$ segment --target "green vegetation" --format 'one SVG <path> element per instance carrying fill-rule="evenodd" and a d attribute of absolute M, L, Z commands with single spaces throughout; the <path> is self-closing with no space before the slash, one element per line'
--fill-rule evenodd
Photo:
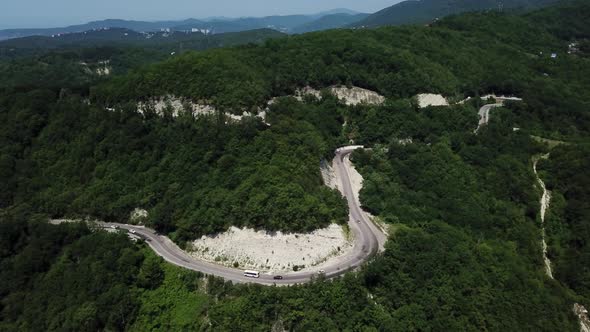
<path fill-rule="evenodd" d="M 353 26 L 360 27 L 373 27 L 391 25 L 414 24 L 423 24 L 430 23 L 446 16 L 459 14 L 464 12 L 487 11 L 517 11 L 529 10 L 557 3 L 560 0 L 506 0 L 502 1 L 494 0 L 423 0 L 419 1 L 403 1 L 392 6 L 379 11 L 358 22 L 354 23 Z"/>
<path fill-rule="evenodd" d="M 43 221 L 30 221 L 21 217 L 10 218 L 3 215 L 0 224 L 1 266 L 0 273 L 2 280 L 0 291 L 1 304 L 0 329 L 5 331 L 78 330 L 90 331 L 103 329 L 116 330 L 124 330 L 140 304 L 135 296 L 137 275 L 143 264 L 143 256 L 124 235 L 108 235 L 102 232 L 92 233 L 84 224 L 53 226 Z"/>
<path fill-rule="evenodd" d="M 363 152 L 355 152 L 353 159 L 360 168 L 365 180 L 360 199 L 366 208 L 387 222 L 399 225 L 384 255 L 369 265 L 366 271 L 368 286 L 373 286 L 375 299 L 405 319 L 405 329 L 457 330 L 469 325 L 475 330 L 502 330 L 525 329 L 554 330 L 577 329 L 566 311 L 571 306 L 568 292 L 543 274 L 540 232 L 537 220 L 539 194 L 534 189 L 535 180 L 530 163 L 530 157 L 544 148 L 522 131 L 513 132 L 511 124 L 512 116 L 507 110 L 496 109 L 492 122 L 475 136 L 468 130 L 477 124 L 472 114 L 456 108 L 452 117 L 449 110 L 437 108 L 413 114 L 401 110 L 388 112 L 396 118 L 381 117 L 381 127 L 389 129 L 388 136 L 377 136 L 379 140 L 392 142 L 385 147 Z M 414 143 L 401 145 L 393 137 L 414 137 Z M 423 123 L 431 123 L 428 136 L 421 136 Z M 419 314 L 428 325 L 414 325 L 423 320 L 406 320 Z M 372 114 L 360 112 L 359 121 L 369 121 Z M 387 123 L 404 123 L 407 127 L 397 128 Z M 532 312 L 545 313 L 531 319 Z M 480 305 L 486 311 L 478 318 Z"/>
<path fill-rule="evenodd" d="M 355 23 L 369 16 L 369 14 L 360 14 L 338 13 L 324 16 L 314 21 L 309 22 L 296 27 L 291 31 L 294 33 L 303 33 L 315 31 L 320 31 L 324 30 L 333 29 L 345 27 Z"/>
<path fill-rule="evenodd" d="M 198 289 L 204 284 L 202 275 L 166 264 L 143 244 L 133 244 L 125 234 L 109 234 L 103 231 L 92 233 L 85 224 L 63 224 L 55 227 L 43 221 L 3 215 L 0 224 L 0 276 L 3 281 L 0 287 L 0 331 L 38 331 L 59 330 L 82 331 L 108 330 L 115 331 L 130 330 L 135 331 L 158 330 L 198 330 L 202 323 L 203 313 L 209 300 L 206 294 Z"/>
<path fill-rule="evenodd" d="M 549 250 L 549 255 L 553 263 L 555 277 L 572 289 L 582 297 L 578 300 L 587 306 L 590 306 L 590 253 L 590 225 L 588 221 L 590 217 L 590 176 L 588 172 L 590 165 L 590 147 L 586 145 L 561 145 L 552 150 L 549 160 L 542 160 L 539 167 L 542 171 L 542 176 L 546 181 L 546 187 L 552 192 L 551 207 L 546 218 Z"/>
<path fill-rule="evenodd" d="M 284 35 L 273 30 L 265 29 L 235 33 L 220 34 L 209 36 L 198 33 L 191 34 L 181 33 L 167 34 L 155 33 L 149 39 L 144 34 L 122 29 L 112 29 L 65 35 L 61 37 L 31 37 L 4 41 L 0 42 L 0 89 L 18 90 L 50 89 L 59 93 L 64 88 L 87 96 L 90 85 L 106 79 L 109 75 L 100 75 L 96 69 L 108 68 L 111 75 L 119 75 L 148 64 L 164 60 L 186 51 L 195 50 L 199 51 L 213 48 L 260 43 L 271 38 L 278 38 Z"/>
<path fill-rule="evenodd" d="M 520 111 L 522 122 L 518 127 L 530 128 L 554 136 L 583 134 L 588 132 L 590 120 L 586 110 L 588 103 L 588 59 L 585 54 L 567 55 L 568 43 L 590 35 L 589 26 L 577 22 L 586 22 L 590 16 L 587 2 L 575 5 L 552 8 L 525 16 L 514 16 L 497 13 L 477 14 L 458 16 L 443 20 L 432 27 L 412 27 L 329 31 L 266 41 L 263 47 L 247 47 L 215 50 L 203 53 L 189 53 L 182 56 L 109 81 L 93 88 L 91 98 L 96 102 L 108 105 L 170 94 L 180 95 L 197 100 L 205 100 L 221 108 L 239 112 L 264 107 L 270 97 L 291 94 L 298 88 L 310 85 L 320 89 L 334 84 L 353 85 L 376 91 L 391 99 L 408 98 L 423 92 L 442 93 L 457 100 L 467 96 L 477 96 L 492 92 L 518 95 L 526 100 Z M 558 52 L 558 59 L 550 59 L 551 52 Z M 560 22 L 561 30 L 548 20 Z"/>
<path fill-rule="evenodd" d="M 49 225 L 44 222 L 28 221 L 3 217 L 0 223 L 2 230 L 0 239 L 2 276 L 0 326 L 2 330 L 36 331 L 41 330 L 66 330 L 91 331 L 103 329 L 140 331 L 160 330 L 267 331 L 272 327 L 298 331 L 339 330 L 346 326 L 353 330 L 379 330 L 390 331 L 459 329 L 470 330 L 503 330 L 522 329 L 576 331 L 578 327 L 568 308 L 567 298 L 557 284 L 544 285 L 540 280 L 542 272 L 531 275 L 510 247 L 504 248 L 473 240 L 465 233 L 442 223 L 434 223 L 422 229 L 401 229 L 388 245 L 386 253 L 371 264 L 360 274 L 351 274 L 330 282 L 319 280 L 304 286 L 278 288 L 250 285 L 236 285 L 171 266 L 157 258 L 141 243 L 135 244 L 126 239 L 126 235 L 90 232 L 84 224 Z"/>
<path fill-rule="evenodd" d="M 280 330 L 421 331 L 579 331 L 579 326 L 570 308 L 575 300 L 588 306 L 588 160 L 590 59 L 585 49 L 567 55 L 568 44 L 590 39 L 589 4 L 579 2 L 521 16 L 492 13 L 464 15 L 444 19 L 431 27 L 409 27 L 315 33 L 240 47 L 188 53 L 96 84 L 89 80 L 68 91 L 37 84 L 8 85 L 0 91 L 0 268 L 0 330 L 167 330 L 256 331 Z M 49 217 L 92 216 L 109 221 L 126 221 L 135 207 L 149 209 L 148 224 L 181 244 L 203 234 L 224 230 L 231 225 L 290 231 L 306 231 L 348 219 L 345 204 L 338 194 L 323 186 L 318 168 L 320 160 L 351 139 L 374 149 L 356 152 L 351 156 L 366 180 L 360 197 L 364 207 L 395 228 L 384 251 L 358 272 L 333 281 L 317 280 L 309 285 L 279 288 L 235 284 L 171 267 L 153 255 L 143 243 L 132 244 L 124 235 L 93 231 L 80 224 L 50 226 L 42 222 Z M 287 95 L 308 84 L 320 89 L 336 83 L 373 89 L 388 97 L 384 105 L 347 107 L 325 92 L 322 99 L 279 98 L 268 110 L 266 123 L 255 117 L 229 123 L 223 112 L 259 111 L 271 97 Z M 547 140 L 569 142 L 553 148 L 550 160 L 539 165 L 555 198 L 547 223 L 550 255 L 556 265 L 556 280 L 548 278 L 543 270 L 538 192 L 530 158 L 548 151 Z M 494 109 L 490 123 L 475 134 L 479 97 L 459 106 L 418 108 L 412 96 L 424 92 L 439 92 L 454 100 L 494 93 L 516 94 L 525 100 Z M 169 94 L 209 102 L 223 110 L 215 115 L 198 117 L 136 112 L 137 101 Z"/>
<path fill-rule="evenodd" d="M 202 50 L 225 46 L 233 46 L 251 43 L 259 43 L 270 38 L 278 38 L 285 35 L 277 31 L 269 29 L 262 29 L 231 33 L 208 35 L 198 32 L 194 33 L 186 32 L 163 32 L 141 33 L 126 29 L 113 28 L 113 29 L 91 31 L 61 35 L 53 37 L 36 36 L 0 41 L 0 54 L 13 57 L 38 53 L 50 49 L 65 49 L 72 48 L 76 49 L 94 47 L 139 47 L 157 50 L 168 54 L 173 51 L 180 52 L 187 50 Z"/>
<path fill-rule="evenodd" d="M 160 274 L 164 277 L 160 284 L 147 288 L 140 288 L 141 292 L 138 296 L 140 303 L 135 319 L 130 326 L 129 331 L 157 331 L 198 330 L 204 327 L 205 321 L 204 317 L 209 301 L 207 294 L 203 291 L 203 287 L 206 282 L 201 274 L 190 271 L 163 263 L 161 259 L 156 256 L 146 247 L 143 251 L 147 261 L 152 261 L 153 269 L 158 269 Z"/>
<path fill-rule="evenodd" d="M 333 101 L 315 105 L 290 107 L 290 114 L 269 115 L 272 126 L 268 127 L 258 119 L 250 118 L 235 124 L 225 124 L 226 119 L 213 116 L 194 118 L 188 114 L 174 120 L 169 114 L 162 119 L 154 114 L 141 115 L 131 108 L 121 111 L 109 111 L 91 106 L 86 106 L 74 97 L 58 100 L 49 92 L 36 92 L 11 96 L 0 102 L 4 111 L 0 114 L 3 137 L 2 148 L 2 208 L 27 206 L 52 217 L 92 215 L 104 220 L 127 222 L 131 211 L 140 206 L 150 211 L 148 224 L 179 242 L 224 230 L 231 225 L 290 231 L 310 231 L 334 222 L 343 223 L 347 220 L 347 208 L 340 195 L 324 186 L 319 172 L 319 160 L 334 150 L 338 143 L 331 138 L 329 129 L 339 134 L 338 105 Z M 312 123 L 322 123 L 323 136 Z M 285 107 L 283 103 L 277 103 L 276 109 Z"/>
<path fill-rule="evenodd" d="M 91 34 L 97 30 L 109 29 L 114 30 L 126 29 L 130 32 L 126 39 L 132 39 L 132 34 L 137 34 L 141 32 L 158 33 L 163 29 L 167 29 L 166 34 L 191 32 L 196 29 L 217 35 L 238 32 L 249 33 L 253 30 L 274 29 L 276 34 L 280 32 L 297 33 L 343 27 L 365 17 L 369 14 L 362 14 L 346 9 L 335 9 L 329 11 L 308 15 L 280 15 L 261 17 L 248 17 L 213 19 L 208 20 L 188 19 L 180 21 L 161 21 L 157 22 L 135 21 L 116 19 L 111 19 L 89 22 L 84 24 L 55 28 L 21 29 L 12 29 L 0 30 L 0 40 L 11 39 L 25 39 L 32 36 L 53 36 L 69 38 L 76 34 L 83 33 Z"/>
<path fill-rule="evenodd" d="M 495 331 L 518 330 L 575 331 L 580 328 L 569 312 L 571 304 L 560 287 L 554 283 L 544 281 L 543 271 L 532 272 L 526 261 L 516 253 L 513 243 L 486 239 L 482 236 L 473 237 L 470 233 L 444 223 L 429 222 L 418 228 L 402 228 L 388 244 L 385 254 L 370 264 L 366 271 L 365 281 L 376 302 L 381 304 L 391 317 L 382 324 L 398 331 L 410 331 L 429 330 L 433 331 L 470 330 L 476 331 L 485 330 Z"/>

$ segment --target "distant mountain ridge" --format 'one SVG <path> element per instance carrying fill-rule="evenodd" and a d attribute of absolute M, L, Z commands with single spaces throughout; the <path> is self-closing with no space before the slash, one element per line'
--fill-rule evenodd
<path fill-rule="evenodd" d="M 286 35 L 278 31 L 270 29 L 259 29 L 236 32 L 223 33 L 212 35 L 207 35 L 200 32 L 180 32 L 176 31 L 168 32 L 137 32 L 133 30 L 122 28 L 106 28 L 82 32 L 65 34 L 53 37 L 43 36 L 31 36 L 0 41 L 0 55 L 24 55 L 35 54 L 49 50 L 88 47 L 136 47 L 156 49 L 175 54 L 187 50 L 202 50 L 210 48 L 232 46 L 253 43 L 260 43 L 271 38 L 279 38 Z"/>
<path fill-rule="evenodd" d="M 558 2 L 560 0 L 411 0 L 401 2 L 377 12 L 359 21 L 352 24 L 351 27 L 373 27 L 389 25 L 396 25 L 420 23 L 427 23 L 439 18 L 449 15 L 472 11 L 493 10 L 510 10 L 518 8 L 528 10 L 538 8 Z"/>
<path fill-rule="evenodd" d="M 329 29 L 340 28 L 344 26 L 358 22 L 369 16 L 369 14 L 354 14 L 341 13 L 337 14 L 332 14 L 321 17 L 314 21 L 301 25 L 297 27 L 292 30 L 293 33 L 304 33 L 308 32 L 325 30 Z"/>
<path fill-rule="evenodd" d="M 49 36 L 82 32 L 106 28 L 119 28 L 132 30 L 138 32 L 152 32 L 164 30 L 178 31 L 205 31 L 212 34 L 268 28 L 285 33 L 290 33 L 299 27 L 310 24 L 327 16 L 332 16 L 329 28 L 344 26 L 353 23 L 350 18 L 359 13 L 348 9 L 336 9 L 309 15 L 295 15 L 256 17 L 246 17 L 236 18 L 214 17 L 203 19 L 194 19 L 148 22 L 150 21 L 140 21 L 116 19 L 110 19 L 57 28 L 13 29 L 0 30 L 0 40 L 19 38 L 31 36 Z M 315 26 L 322 28 L 325 24 L 320 23 Z"/>

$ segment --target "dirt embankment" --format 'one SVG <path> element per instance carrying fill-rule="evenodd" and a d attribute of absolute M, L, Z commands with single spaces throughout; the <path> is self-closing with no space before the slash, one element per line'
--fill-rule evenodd
<path fill-rule="evenodd" d="M 343 255 L 352 248 L 352 243 L 342 226 L 333 224 L 328 227 L 304 234 L 258 231 L 252 229 L 231 227 L 228 231 L 212 236 L 205 236 L 193 242 L 189 250 L 189 254 L 196 258 L 232 267 L 272 272 L 284 272 L 293 271 L 295 267 L 309 269 L 321 269 L 322 264 L 329 259 Z"/>
<path fill-rule="evenodd" d="M 321 270 L 324 265 L 338 259 L 352 250 L 353 244 L 351 236 L 343 226 L 333 224 L 325 228 L 309 233 L 290 233 L 258 231 L 252 229 L 232 227 L 226 232 L 210 236 L 205 236 L 192 242 L 189 253 L 193 257 L 231 267 L 237 267 L 245 269 L 253 269 L 266 272 L 284 272 L 293 271 L 295 266 L 308 270 Z M 325 160 L 321 162 L 320 169 L 325 185 L 334 189 L 338 188 L 339 180 L 331 164 Z"/>
<path fill-rule="evenodd" d="M 431 94 L 427 93 L 429 94 L 420 94 L 416 97 L 420 108 L 423 108 L 431 106 L 447 106 L 450 104 L 449 103 L 445 97 L 439 94 Z"/>
<path fill-rule="evenodd" d="M 373 105 L 379 105 L 384 103 L 385 97 L 373 91 L 357 87 L 333 86 L 326 89 L 331 93 L 345 103 L 346 105 L 351 106 L 362 104 Z M 308 86 L 304 88 L 297 90 L 294 97 L 301 101 L 302 101 L 305 95 L 310 95 L 321 100 L 321 91 Z"/>
<path fill-rule="evenodd" d="M 196 103 L 190 100 L 169 95 L 171 96 L 165 96 L 146 102 L 139 102 L 137 105 L 138 112 L 142 114 L 148 110 L 152 110 L 156 112 L 156 114 L 163 115 L 165 110 L 170 110 L 173 117 L 177 117 L 184 113 L 188 113 L 194 116 L 208 116 L 217 114 L 217 109 L 212 105 L 201 103 Z M 264 122 L 266 118 L 266 111 L 262 111 L 257 114 L 253 114 L 245 111 L 242 115 L 237 115 L 229 113 L 225 113 L 226 118 L 233 121 L 241 121 L 245 117 L 255 116 L 261 118 Z"/>
<path fill-rule="evenodd" d="M 542 242 L 543 258 L 545 266 L 546 273 L 549 277 L 553 279 L 551 263 L 547 255 L 547 247 L 545 229 L 544 227 L 545 223 L 545 216 L 548 209 L 550 205 L 551 199 L 551 192 L 547 190 L 545 184 L 541 179 L 538 174 L 537 169 L 537 165 L 540 159 L 548 159 L 549 154 L 541 156 L 535 157 L 533 160 L 533 169 L 536 176 L 538 184 L 542 191 L 542 194 L 540 202 L 540 214 L 542 229 Z"/>
<path fill-rule="evenodd" d="M 583 306 L 577 303 L 575 303 L 573 309 L 574 312 L 578 318 L 580 322 L 580 331 L 583 332 L 590 332 L 590 317 L 588 314 L 588 310 Z"/>

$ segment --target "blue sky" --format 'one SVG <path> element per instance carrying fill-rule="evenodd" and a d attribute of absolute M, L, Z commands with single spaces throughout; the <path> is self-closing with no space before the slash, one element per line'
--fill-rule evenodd
<path fill-rule="evenodd" d="M 0 6 L 0 28 L 53 27 L 84 23 L 88 21 L 110 18 L 115 18 L 141 20 L 161 20 L 170 19 L 201 18 L 213 16 L 225 16 L 230 17 L 280 15 L 290 14 L 313 13 L 336 8 L 347 8 L 363 12 L 373 12 L 401 1 L 399 0 L 302 0 L 213 0 L 207 1 L 195 0 L 40 0 L 3 0 Z"/>

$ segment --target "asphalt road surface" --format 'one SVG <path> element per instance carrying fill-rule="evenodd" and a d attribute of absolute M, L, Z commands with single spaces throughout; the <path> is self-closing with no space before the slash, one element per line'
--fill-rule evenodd
<path fill-rule="evenodd" d="M 522 99 L 517 97 L 498 96 L 493 97 L 497 102 L 493 104 L 488 104 L 481 107 L 478 113 L 480 118 L 478 126 L 474 133 L 477 133 L 481 127 L 487 125 L 489 121 L 490 117 L 490 111 L 494 108 L 500 107 L 504 106 L 504 103 L 508 101 L 522 101 Z"/>
<path fill-rule="evenodd" d="M 481 107 L 478 113 L 480 118 L 478 126 L 476 130 L 475 129 L 475 133 L 477 133 L 481 127 L 488 124 L 490 117 L 490 110 L 494 108 L 501 107 L 503 106 L 503 103 L 497 103 L 495 104 L 491 104 L 485 105 Z"/>
<path fill-rule="evenodd" d="M 334 278 L 359 267 L 383 247 L 386 237 L 381 231 L 367 216 L 362 210 L 358 198 L 354 194 L 350 180 L 348 163 L 346 161 L 352 151 L 363 147 L 357 146 L 351 146 L 338 149 L 335 154 L 333 165 L 341 182 L 339 186 L 343 194 L 347 199 L 349 210 L 349 225 L 354 237 L 353 249 L 345 255 L 333 259 L 334 263 L 324 268 L 321 274 L 328 278 Z M 259 278 L 252 278 L 243 276 L 243 270 L 231 268 L 199 260 L 188 255 L 167 237 L 156 233 L 155 231 L 145 227 L 123 224 L 98 222 L 99 227 L 110 228 L 114 227 L 132 232 L 137 236 L 144 239 L 154 252 L 172 264 L 192 270 L 199 271 L 209 275 L 214 275 L 239 283 L 256 283 L 266 285 L 289 285 L 309 282 L 312 278 L 320 276 L 317 271 L 305 271 L 281 273 L 282 280 L 272 279 L 276 275 L 261 273 Z"/>

